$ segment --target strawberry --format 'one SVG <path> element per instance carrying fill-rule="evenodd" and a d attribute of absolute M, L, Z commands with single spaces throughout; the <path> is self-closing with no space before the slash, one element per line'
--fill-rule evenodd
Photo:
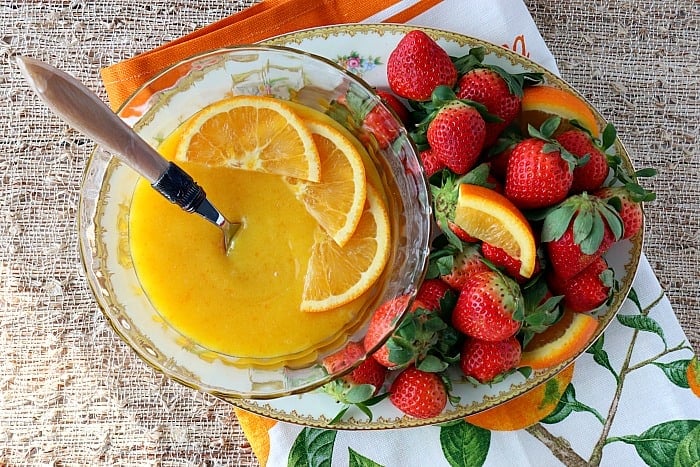
<path fill-rule="evenodd" d="M 401 100 L 391 93 L 387 91 L 383 90 L 375 90 L 376 94 L 380 97 L 385 104 L 394 111 L 404 125 L 408 125 L 410 120 L 410 114 L 408 110 L 401 101 Z"/>
<path fill-rule="evenodd" d="M 402 368 L 414 363 L 421 368 L 442 371 L 447 365 L 438 357 L 429 359 L 424 368 L 420 366 L 437 344 L 441 335 L 448 327 L 436 312 L 426 309 L 422 303 L 416 300 L 398 325 L 396 323 L 399 316 L 403 311 L 408 303 L 409 296 L 406 295 L 386 302 L 377 309 L 370 320 L 363 342 L 366 351 L 372 352 L 381 339 L 394 329 L 390 336 L 383 345 L 372 354 L 373 358 L 384 367 L 391 369 Z M 444 349 L 445 353 L 451 349 Z"/>
<path fill-rule="evenodd" d="M 488 160 L 490 165 L 491 173 L 500 179 L 505 179 L 507 168 L 508 162 L 512 154 L 515 144 L 514 144 L 492 155 L 490 159 Z"/>
<path fill-rule="evenodd" d="M 438 374 L 419 370 L 414 367 L 409 367 L 399 373 L 389 389 L 389 399 L 394 406 L 406 414 L 418 418 L 430 418 L 438 416 L 446 406 L 448 398 L 447 390 L 444 382 Z"/>
<path fill-rule="evenodd" d="M 371 419 L 372 415 L 370 407 L 388 396 L 388 393 L 377 395 L 384 383 L 387 370 L 372 358 L 367 358 L 351 372 L 326 384 L 322 388 L 325 393 L 344 405 L 338 414 L 334 417 L 333 422 L 340 420 L 351 406 L 356 406 Z M 351 367 L 365 354 L 362 343 L 357 342 L 350 342 L 344 348 L 323 359 L 323 366 L 330 375 Z"/>
<path fill-rule="evenodd" d="M 483 384 L 497 382 L 515 369 L 520 362 L 521 354 L 521 345 L 515 337 L 510 337 L 503 340 L 492 342 L 469 337 L 464 343 L 461 354 L 460 367 L 467 378 Z"/>
<path fill-rule="evenodd" d="M 453 294 L 450 286 L 445 282 L 438 278 L 429 278 L 422 283 L 419 289 L 416 297 L 416 301 L 420 302 L 425 309 L 435 312 L 440 311 L 445 300 L 450 301 Z"/>
<path fill-rule="evenodd" d="M 519 286 L 513 280 L 494 270 L 486 270 L 472 275 L 468 278 L 460 292 L 459 296 L 452 313 L 452 324 L 455 329 L 469 336 L 488 341 L 499 341 L 512 336 L 516 334 L 520 328 L 523 317 L 523 299 Z"/>
<path fill-rule="evenodd" d="M 394 140 L 399 136 L 400 132 L 399 127 L 390 112 L 384 107 L 377 105 L 368 113 L 365 116 L 362 123 L 362 127 L 376 138 L 377 144 L 382 150 L 389 147 Z"/>
<path fill-rule="evenodd" d="M 599 145 L 596 140 L 591 137 L 590 133 L 583 130 L 574 128 L 566 131 L 558 135 L 556 139 L 559 144 L 580 160 L 585 158 L 586 162 L 576 167 L 573 172 L 573 181 L 570 189 L 570 193 L 579 193 L 584 191 L 591 192 L 601 187 L 608 176 L 610 170 L 607 158 L 604 152 L 606 148 Z"/>
<path fill-rule="evenodd" d="M 642 229 L 643 223 L 643 213 L 641 203 L 642 201 L 653 200 L 655 196 L 654 194 L 645 190 L 640 191 L 638 190 L 633 191 L 626 187 L 622 186 L 616 186 L 614 187 L 604 187 L 594 193 L 597 196 L 607 201 L 618 211 L 622 220 L 624 227 L 623 239 L 628 239 L 634 236 Z"/>
<path fill-rule="evenodd" d="M 561 119 L 557 117 L 553 117 L 544 122 L 540 130 L 531 129 L 531 137 L 520 142 L 514 147 L 507 164 L 504 194 L 518 207 L 522 209 L 542 208 L 551 206 L 564 200 L 570 190 L 573 180 L 573 170 L 578 160 L 550 137 L 558 127 Z"/>
<path fill-rule="evenodd" d="M 450 248 L 441 249 L 433 252 L 432 262 L 431 267 L 429 272 L 431 276 L 438 276 L 455 290 L 461 290 L 470 277 L 476 273 L 489 270 L 489 268 L 483 261 L 483 257 L 479 250 L 479 245 L 468 243 L 463 245 L 461 251 Z"/>
<path fill-rule="evenodd" d="M 481 246 L 483 257 L 502 270 L 510 277 L 514 279 L 519 283 L 522 284 L 530 280 L 520 275 L 520 271 L 521 261 L 511 256 L 502 249 L 485 242 L 483 242 Z M 539 272 L 541 267 L 538 260 L 535 265 L 533 276 Z"/>
<path fill-rule="evenodd" d="M 472 47 L 467 55 L 457 58 L 454 62 L 460 76 L 457 85 L 457 94 L 458 98 L 477 102 L 485 106 L 487 113 L 497 117 L 497 121 L 487 122 L 487 134 L 484 146 L 488 147 L 492 145 L 507 126 L 514 121 L 520 112 L 524 86 L 542 82 L 544 76 L 540 73 L 510 73 L 500 67 L 483 63 L 485 53 L 485 49 L 481 47 Z"/>
<path fill-rule="evenodd" d="M 430 178 L 433 175 L 446 167 L 444 163 L 441 161 L 436 152 L 429 148 L 427 150 L 421 151 L 419 155 L 423 166 L 423 169 L 426 175 L 426 178 Z"/>
<path fill-rule="evenodd" d="M 517 143 L 523 140 L 522 134 L 516 126 L 512 125 L 506 128 L 499 136 L 495 143 L 489 149 L 487 156 L 487 161 L 490 167 L 490 173 L 500 180 L 505 180 L 508 162 Z"/>
<path fill-rule="evenodd" d="M 372 358 L 366 358 L 362 363 L 349 373 L 341 378 L 344 382 L 355 385 L 369 384 L 375 387 L 375 393 L 380 389 L 384 382 L 387 370 Z M 335 374 L 349 368 L 365 355 L 364 345 L 359 342 L 350 342 L 340 350 L 324 358 L 322 363 L 324 367 L 329 374 Z"/>
<path fill-rule="evenodd" d="M 601 198 L 585 193 L 571 196 L 555 208 L 548 212 L 544 220 L 542 231 L 541 240 L 546 243 L 546 249 L 550 263 L 556 275 L 563 280 L 567 280 L 582 271 L 598 257 L 602 256 L 612 244 L 621 238 L 623 230 L 623 223 L 617 212 Z"/>
<path fill-rule="evenodd" d="M 339 96 L 328 111 L 329 115 L 338 121 L 359 121 L 364 131 L 357 135 L 365 145 L 378 145 L 382 150 L 386 148 L 401 134 L 401 124 L 384 105 L 379 105 L 375 100 L 361 96 L 351 88 L 343 95 Z M 374 136 L 375 144 L 370 136 Z"/>
<path fill-rule="evenodd" d="M 608 264 L 602 257 L 598 257 L 589 265 L 575 276 L 561 283 L 560 278 L 550 278 L 550 282 L 556 293 L 564 295 L 563 301 L 565 306 L 575 312 L 591 312 L 606 302 L 610 298 L 613 288 L 614 282 L 613 271 L 608 268 Z"/>
<path fill-rule="evenodd" d="M 481 114 L 476 108 L 458 100 L 454 100 L 442 106 L 428 126 L 426 135 L 430 147 L 438 154 L 438 158 L 450 169 L 457 174 L 464 174 L 474 166 L 482 150 L 486 133 L 486 124 Z"/>
<path fill-rule="evenodd" d="M 381 341 L 391 334 L 393 329 L 395 329 L 397 321 L 408 305 L 410 298 L 408 295 L 403 295 L 383 303 L 377 308 L 370 319 L 363 341 L 364 348 L 368 352 L 376 351 L 373 357 L 381 362 L 388 362 L 388 350 L 385 344 L 376 350 L 376 348 L 380 341 Z"/>
<path fill-rule="evenodd" d="M 522 86 L 511 89 L 506 81 L 498 72 L 488 68 L 476 68 L 462 75 L 457 84 L 457 97 L 461 99 L 467 99 L 478 102 L 486 106 L 487 111 L 502 120 L 498 122 L 490 122 L 486 124 L 486 134 L 484 144 L 485 148 L 491 146 L 502 132 L 520 114 L 522 93 Z"/>
<path fill-rule="evenodd" d="M 434 89 L 439 85 L 454 86 L 457 80 L 457 71 L 449 55 L 435 41 L 422 31 L 414 30 L 406 34 L 391 53 L 387 61 L 387 77 L 390 88 L 397 96 L 417 101 L 424 101 L 429 100 Z"/>

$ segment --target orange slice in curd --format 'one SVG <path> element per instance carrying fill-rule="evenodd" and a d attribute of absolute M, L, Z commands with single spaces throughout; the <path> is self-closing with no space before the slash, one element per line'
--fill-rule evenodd
<path fill-rule="evenodd" d="M 175 160 L 195 162 L 214 167 L 232 167 L 281 175 L 318 182 L 320 178 L 320 159 L 310 131 L 304 122 L 291 107 L 281 100 L 263 96 L 235 96 L 207 106 L 188 120 L 181 133 L 175 156 Z"/>
<path fill-rule="evenodd" d="M 316 312 L 329 310 L 350 302 L 364 293 L 377 281 L 387 263 L 390 247 L 390 229 L 389 220 L 385 205 L 377 191 L 371 185 L 367 185 L 367 197 L 360 220 L 352 236 L 342 248 L 321 229 L 313 247 L 307 270 L 302 297 L 301 311 Z"/>
<path fill-rule="evenodd" d="M 366 187 L 365 168 L 362 157 L 350 140 L 337 130 L 330 126 L 319 122 L 307 121 L 307 126 L 311 131 L 321 159 L 321 181 L 317 183 L 291 179 L 287 180 L 298 199 L 303 202 L 308 212 L 333 239 L 340 246 L 344 246 L 354 233 L 363 212 L 366 198 Z"/>
<path fill-rule="evenodd" d="M 502 249 L 512 257 L 521 261 L 520 274 L 525 277 L 531 277 L 534 271 L 537 257 L 535 241 L 532 230 L 527 220 L 515 205 L 502 195 L 493 190 L 480 186 L 468 184 L 461 184 L 455 214 L 454 222 L 471 236 Z"/>

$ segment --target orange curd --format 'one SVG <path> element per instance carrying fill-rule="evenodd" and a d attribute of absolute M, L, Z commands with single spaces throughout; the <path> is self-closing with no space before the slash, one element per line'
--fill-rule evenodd
<path fill-rule="evenodd" d="M 375 294 L 376 285 L 348 302 L 325 311 L 305 312 L 300 309 L 308 265 L 314 245 L 323 234 L 321 227 L 283 176 L 229 167 L 214 167 L 187 161 L 176 162 L 205 189 L 209 199 L 231 220 L 244 220 L 228 255 L 223 253 L 222 234 L 216 227 L 168 202 L 142 179 L 137 186 L 131 202 L 129 218 L 129 242 L 132 261 L 141 285 L 154 307 L 166 321 L 187 339 L 209 350 L 260 364 L 277 364 L 315 354 L 317 349 L 342 339 L 353 328 L 364 320 L 364 310 Z M 161 144 L 160 153 L 172 160 L 180 135 L 177 131 Z"/>

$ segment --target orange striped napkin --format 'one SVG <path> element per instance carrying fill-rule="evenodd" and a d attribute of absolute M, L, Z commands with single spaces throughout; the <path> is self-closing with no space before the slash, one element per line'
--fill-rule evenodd
<path fill-rule="evenodd" d="M 336 24 L 360 22 L 382 11 L 402 3 L 400 0 L 374 0 L 370 2 L 357 2 L 342 0 L 265 0 L 229 17 L 225 18 L 194 32 L 127 60 L 107 67 L 101 70 L 102 79 L 106 88 L 111 107 L 116 109 L 141 86 L 157 73 L 181 60 L 198 53 L 232 45 L 253 43 L 277 35 L 311 27 Z M 387 22 L 404 22 L 428 9 L 442 0 L 419 0 L 383 19 Z"/>

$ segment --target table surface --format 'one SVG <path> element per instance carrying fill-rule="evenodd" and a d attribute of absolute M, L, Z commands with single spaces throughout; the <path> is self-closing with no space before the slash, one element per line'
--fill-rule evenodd
<path fill-rule="evenodd" d="M 34 56 L 67 70 L 106 99 L 98 69 L 181 36 L 257 2 L 251 0 L 237 1 L 191 0 L 187 2 L 98 0 L 42 1 L 0 0 L 0 16 L 3 32 L 0 41 L 0 205 L 2 220 L 0 227 L 0 464 L 176 463 L 258 465 L 228 405 L 172 383 L 143 364 L 113 333 L 91 296 L 78 257 L 76 218 L 80 178 L 93 144 L 52 116 L 23 83 L 13 59 L 16 54 Z M 657 201 L 646 205 L 645 251 L 696 353 L 700 347 L 700 223 L 700 165 L 698 139 L 700 132 L 700 77 L 699 36 L 700 3 L 690 0 L 610 0 L 606 2 L 526 0 L 534 19 L 557 61 L 563 78 L 583 93 L 616 128 L 636 167 L 656 167 L 660 174 L 645 184 L 659 195 Z"/>

